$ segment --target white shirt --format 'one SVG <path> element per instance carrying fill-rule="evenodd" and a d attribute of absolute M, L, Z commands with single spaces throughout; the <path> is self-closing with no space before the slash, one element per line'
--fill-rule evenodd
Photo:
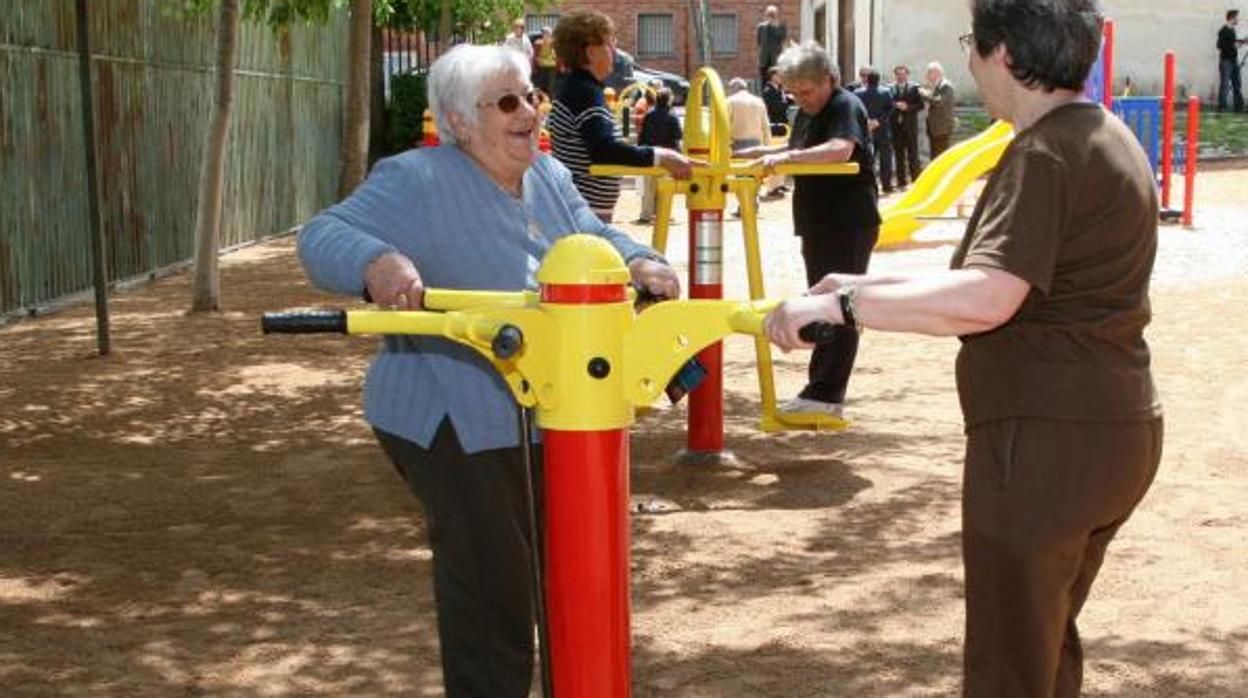
<path fill-rule="evenodd" d="M 741 90 L 728 97 L 727 102 L 731 127 L 731 136 L 734 141 L 747 140 L 756 140 L 760 144 L 769 144 L 770 126 L 766 106 L 762 99 L 745 90 Z"/>

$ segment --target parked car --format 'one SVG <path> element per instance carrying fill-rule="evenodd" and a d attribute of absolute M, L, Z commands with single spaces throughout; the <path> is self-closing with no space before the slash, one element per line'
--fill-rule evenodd
<path fill-rule="evenodd" d="M 635 65 L 633 71 L 634 82 L 640 81 L 649 84 L 652 80 L 657 80 L 673 92 L 673 106 L 685 104 L 690 87 L 688 80 L 678 75 L 664 71 Z"/>

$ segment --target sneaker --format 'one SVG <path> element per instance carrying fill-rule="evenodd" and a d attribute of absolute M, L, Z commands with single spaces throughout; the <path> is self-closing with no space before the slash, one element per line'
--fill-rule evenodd
<path fill-rule="evenodd" d="M 653 223 L 653 218 L 649 216 L 640 216 L 631 223 L 636 224 L 644 225 Z"/>
<path fill-rule="evenodd" d="M 795 397 L 782 403 L 778 406 L 779 412 L 803 414 L 812 413 L 825 414 L 837 417 L 841 417 L 843 413 L 843 404 L 818 401 L 799 397 Z"/>

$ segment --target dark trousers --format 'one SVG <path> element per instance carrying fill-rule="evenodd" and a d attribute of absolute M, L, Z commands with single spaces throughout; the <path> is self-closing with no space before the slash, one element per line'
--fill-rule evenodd
<path fill-rule="evenodd" d="M 898 186 L 905 187 L 911 182 L 917 180 L 920 170 L 918 148 L 918 125 L 916 121 L 893 128 L 892 135 Z"/>
<path fill-rule="evenodd" d="M 1232 105 L 1234 112 L 1244 111 L 1244 99 L 1242 94 L 1241 75 L 1240 67 L 1237 61 L 1221 59 L 1219 63 L 1218 111 L 1225 111 L 1228 104 L 1228 97 L 1233 99 Z"/>
<path fill-rule="evenodd" d="M 548 68 L 542 67 L 538 67 L 534 72 L 534 85 L 544 91 L 553 100 L 555 94 L 556 68 L 552 67 Z"/>
<path fill-rule="evenodd" d="M 872 133 L 872 139 L 875 156 L 878 167 L 879 180 L 882 188 L 890 191 L 893 187 L 893 147 L 890 133 L 887 126 L 881 126 Z"/>
<path fill-rule="evenodd" d="M 951 144 L 952 134 L 934 134 L 929 132 L 930 154 L 930 161 L 936 160 L 939 155 L 947 150 Z"/>
<path fill-rule="evenodd" d="M 821 232 L 811 231 L 802 235 L 802 253 L 805 264 L 808 285 L 812 286 L 830 272 L 861 274 L 867 271 L 871 253 L 878 237 L 878 226 L 856 231 Z M 852 328 L 837 326 L 831 341 L 818 346 L 812 351 L 808 374 L 808 383 L 798 396 L 803 398 L 830 403 L 843 403 L 859 342 L 858 332 Z"/>
<path fill-rule="evenodd" d="M 444 684 L 447 697 L 504 698 L 528 696 L 532 680 L 534 645 L 534 599 L 532 587 L 528 491 L 520 447 L 465 454 L 449 421 L 443 421 L 429 449 L 388 433 L 376 431 L 380 444 L 423 507 L 433 556 L 433 577 Z M 533 467 L 540 474 L 541 448 L 535 446 Z M 534 485 L 540 511 L 541 488 L 539 475 Z"/>
<path fill-rule="evenodd" d="M 966 581 L 966 624 L 963 695 L 971 698 L 1078 697 L 1082 681 L 1082 650 L 1075 622 L 1102 562 L 1108 544 L 1148 490 L 1161 459 L 1163 430 L 1161 418 L 1146 422 L 1101 423 L 1039 419 L 1005 419 L 968 429 L 962 508 L 962 539 Z"/>

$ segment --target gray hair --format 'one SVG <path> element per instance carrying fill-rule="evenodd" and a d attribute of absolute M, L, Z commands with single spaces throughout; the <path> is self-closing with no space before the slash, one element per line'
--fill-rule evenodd
<path fill-rule="evenodd" d="M 832 63 L 826 51 L 814 41 L 807 42 L 788 48 L 778 57 L 777 63 L 783 82 L 802 81 L 817 83 L 831 76 L 834 85 L 840 85 L 840 70 Z"/>
<path fill-rule="evenodd" d="M 436 122 L 440 142 L 449 145 L 457 144 L 457 139 L 449 117 L 449 113 L 457 113 L 471 128 L 478 124 L 478 104 L 484 86 L 494 78 L 515 75 L 527 82 L 530 77 L 530 65 L 524 55 L 513 49 L 500 45 L 483 45 L 461 44 L 454 47 L 434 62 L 428 75 L 428 103 Z"/>
<path fill-rule="evenodd" d="M 728 86 L 730 93 L 735 93 L 747 89 L 748 85 L 744 79 L 739 77 L 734 77 L 728 81 Z"/>

